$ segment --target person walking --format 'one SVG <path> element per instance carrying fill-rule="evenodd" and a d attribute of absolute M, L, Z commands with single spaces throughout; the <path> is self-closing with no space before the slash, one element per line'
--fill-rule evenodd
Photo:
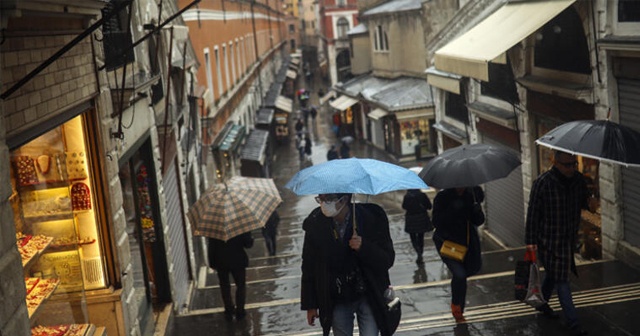
<path fill-rule="evenodd" d="M 385 211 L 379 205 L 368 203 L 359 203 L 354 205 L 351 201 L 351 194 L 322 194 L 315 198 L 320 206 L 312 211 L 302 224 L 305 232 L 302 256 L 301 297 L 301 309 L 307 311 L 307 321 L 309 325 L 315 325 L 315 319 L 319 318 L 324 335 L 328 335 L 331 330 L 335 336 L 353 335 L 354 327 L 354 316 L 357 320 L 359 334 L 364 336 L 391 335 L 397 326 L 390 326 L 385 314 L 388 309 L 383 294 L 390 284 L 389 269 L 394 265 L 395 253 L 389 231 L 389 222 Z"/>
<path fill-rule="evenodd" d="M 425 232 L 433 230 L 433 227 L 428 212 L 432 208 L 432 204 L 427 195 L 419 189 L 408 189 L 404 196 L 402 204 L 402 208 L 406 210 L 405 217 L 405 232 L 409 234 L 412 245 L 417 254 L 416 264 L 423 264 L 424 236 Z"/>
<path fill-rule="evenodd" d="M 432 238 L 444 264 L 448 267 L 452 275 L 451 284 L 451 290 L 452 294 L 451 307 L 452 314 L 458 324 L 466 321 L 463 314 L 465 309 L 467 286 L 467 278 L 478 273 L 482 265 L 480 240 L 477 231 L 477 227 L 484 223 L 485 217 L 480 204 L 484 199 L 484 194 L 480 186 L 465 188 L 453 188 L 441 190 L 436 196 L 433 203 L 432 219 L 435 230 Z M 444 255 L 441 251 L 444 241 L 450 241 L 467 247 L 466 255 L 462 261 L 455 260 Z"/>
<path fill-rule="evenodd" d="M 245 249 L 253 246 L 254 241 L 250 232 L 248 232 L 232 238 L 225 242 L 221 240 L 212 238 L 208 238 L 208 255 L 210 267 L 217 271 L 221 293 L 224 305 L 224 314 L 226 320 L 231 321 L 235 315 L 237 320 L 245 319 L 246 313 L 245 309 L 246 295 L 246 269 L 248 266 L 248 257 Z M 235 300 L 235 306 L 231 294 L 231 288 L 229 275 L 233 276 L 234 282 L 236 287 Z"/>
<path fill-rule="evenodd" d="M 350 148 L 347 142 L 348 141 L 342 141 L 339 151 L 341 160 L 342 159 L 346 159 L 351 157 L 350 150 Z"/>
<path fill-rule="evenodd" d="M 327 153 L 327 161 L 338 159 L 339 157 L 338 151 L 336 149 L 335 145 L 331 145 L 331 146 Z"/>
<path fill-rule="evenodd" d="M 576 171 L 577 163 L 575 156 L 561 151 L 555 151 L 553 164 L 552 168 L 539 176 L 533 183 L 530 193 L 526 221 L 525 241 L 528 252 L 536 253 L 544 268 L 545 274 L 541 289 L 543 298 L 548 302 L 555 287 L 568 327 L 573 335 L 585 335 L 588 333 L 580 326 L 576 309 L 573 302 L 569 279 L 570 271 L 577 275 L 574 257 L 577 247 L 579 226 L 581 219 L 581 209 L 587 209 L 594 212 L 594 205 L 590 198 L 586 183 L 582 174 Z M 551 318 L 559 317 L 547 303 L 537 309 L 545 316 Z"/>
<path fill-rule="evenodd" d="M 277 227 L 279 223 L 280 219 L 279 215 L 275 209 L 262 229 L 262 234 L 265 240 L 266 247 L 268 252 L 270 256 L 275 256 L 276 252 L 276 243 Z"/>

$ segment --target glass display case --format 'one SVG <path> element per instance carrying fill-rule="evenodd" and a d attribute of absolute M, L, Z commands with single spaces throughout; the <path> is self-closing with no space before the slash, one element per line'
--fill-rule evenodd
<path fill-rule="evenodd" d="M 107 288 L 106 275 L 92 178 L 91 173 L 91 160 L 85 140 L 85 127 L 81 116 L 77 116 L 64 124 L 54 128 L 11 152 L 11 180 L 13 192 L 10 198 L 16 226 L 16 243 L 22 258 L 27 296 L 27 306 L 33 329 L 33 335 L 63 334 L 68 335 L 93 335 L 95 327 L 89 324 L 86 309 L 85 291 Z"/>

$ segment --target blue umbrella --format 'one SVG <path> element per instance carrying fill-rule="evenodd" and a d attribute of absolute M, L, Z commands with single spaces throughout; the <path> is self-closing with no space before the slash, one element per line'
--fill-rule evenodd
<path fill-rule="evenodd" d="M 330 161 L 302 169 L 284 186 L 298 195 L 303 195 L 337 193 L 352 193 L 374 195 L 390 191 L 412 189 L 429 189 L 424 181 L 409 169 L 393 164 L 373 159 L 350 158 Z"/>

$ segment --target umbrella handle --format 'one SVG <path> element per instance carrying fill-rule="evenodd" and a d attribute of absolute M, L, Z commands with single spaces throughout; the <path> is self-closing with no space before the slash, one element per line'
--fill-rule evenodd
<path fill-rule="evenodd" d="M 356 209 L 355 202 L 354 200 L 355 194 L 353 194 L 351 199 L 353 206 L 352 214 L 353 222 L 353 231 L 352 236 L 357 236 L 357 228 Z"/>

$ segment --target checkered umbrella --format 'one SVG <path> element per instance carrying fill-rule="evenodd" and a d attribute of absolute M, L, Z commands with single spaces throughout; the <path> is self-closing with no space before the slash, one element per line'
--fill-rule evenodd
<path fill-rule="evenodd" d="M 279 193 L 272 179 L 240 177 L 236 176 L 231 178 L 228 182 L 214 185 L 189 209 L 188 218 L 195 227 L 195 234 L 225 241 L 246 232 L 263 227 L 271 214 L 282 201 Z"/>

